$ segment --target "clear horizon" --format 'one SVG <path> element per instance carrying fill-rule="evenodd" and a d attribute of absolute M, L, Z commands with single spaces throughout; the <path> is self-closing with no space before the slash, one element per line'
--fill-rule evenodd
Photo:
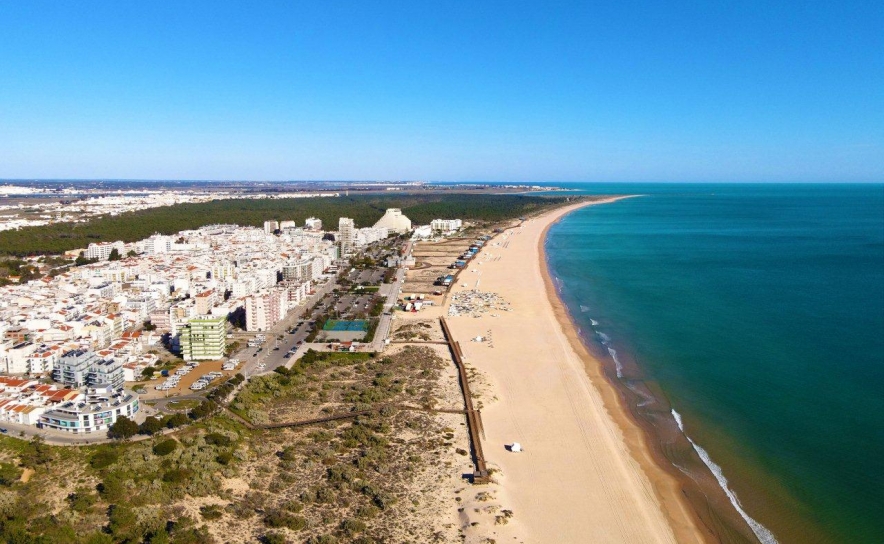
<path fill-rule="evenodd" d="M 593 3 L 566 2 L 540 8 L 526 3 L 441 4 L 411 3 L 292 5 L 276 3 L 247 8 L 235 3 L 133 4 L 98 3 L 83 11 L 78 5 L 41 2 L 0 4 L 0 15 L 7 33 L 0 60 L 0 179 L 155 180 L 442 180 L 454 182 L 490 179 L 516 183 L 621 182 L 884 182 L 884 42 L 884 6 L 861 1 L 815 6 L 795 2 L 678 6 L 615 2 Z"/>

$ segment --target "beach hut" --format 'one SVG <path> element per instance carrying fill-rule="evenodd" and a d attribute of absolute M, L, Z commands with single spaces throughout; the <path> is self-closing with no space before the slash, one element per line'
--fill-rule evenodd
<path fill-rule="evenodd" d="M 515 442 L 511 445 L 510 450 L 512 452 L 521 452 L 522 450 L 520 443 L 516 442 Z"/>

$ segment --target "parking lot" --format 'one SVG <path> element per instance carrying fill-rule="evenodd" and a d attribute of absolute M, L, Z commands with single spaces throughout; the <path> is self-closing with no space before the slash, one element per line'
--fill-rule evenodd
<path fill-rule="evenodd" d="M 364 285 L 377 285 L 382 282 L 384 276 L 385 270 L 381 268 L 370 268 L 372 269 L 360 270 L 352 270 L 348 276 L 349 280 L 357 284 Z"/>
<path fill-rule="evenodd" d="M 351 318 L 361 313 L 368 313 L 371 309 L 371 305 L 375 295 L 373 294 L 365 294 L 361 295 L 349 294 L 340 295 L 334 302 L 331 308 L 334 313 L 342 318 Z"/>
<path fill-rule="evenodd" d="M 214 372 L 221 375 L 211 381 L 211 385 L 216 385 L 228 377 L 238 373 L 242 367 L 242 363 L 232 370 L 222 370 L 222 361 L 200 362 L 191 370 L 184 374 L 179 375 L 177 380 L 174 379 L 175 371 L 171 372 L 169 377 L 159 377 L 144 384 L 147 393 L 141 397 L 148 399 L 191 394 L 197 392 L 190 389 L 191 385 L 207 374 Z M 156 386 L 161 386 L 166 383 L 174 384 L 171 388 L 157 391 Z M 175 370 L 182 370 L 188 367 L 185 365 Z M 168 379 L 173 378 L 171 383 Z"/>

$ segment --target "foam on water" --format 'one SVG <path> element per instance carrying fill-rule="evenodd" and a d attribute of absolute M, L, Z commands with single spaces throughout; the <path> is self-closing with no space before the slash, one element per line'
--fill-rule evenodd
<path fill-rule="evenodd" d="M 623 368 L 622 363 L 617 356 L 617 352 L 611 345 L 611 339 L 608 335 L 601 331 L 595 330 L 603 346 L 605 346 L 608 352 L 615 364 L 616 374 L 618 378 L 623 378 Z M 597 324 L 597 321 L 592 323 Z"/>
<path fill-rule="evenodd" d="M 616 374 L 618 378 L 623 378 L 623 369 L 621 361 L 618 359 L 616 350 L 610 347 L 606 347 L 613 360 L 615 364 Z"/>
<path fill-rule="evenodd" d="M 589 307 L 584 305 L 580 305 L 580 311 L 584 313 L 589 311 L 590 309 Z"/>
<path fill-rule="evenodd" d="M 736 510 L 747 523 L 757 538 L 764 544 L 779 544 L 773 533 L 750 516 L 743 508 L 735 493 L 729 488 L 727 480 L 723 473 L 721 467 L 712 460 L 707 451 L 693 441 L 689 435 L 685 432 L 681 416 L 674 408 L 670 411 L 679 428 L 691 444 L 699 456 L 715 477 L 719 485 L 725 493 Z"/>
<path fill-rule="evenodd" d="M 590 319 L 591 325 L 594 327 L 599 325 L 599 322 L 593 319 Z"/>

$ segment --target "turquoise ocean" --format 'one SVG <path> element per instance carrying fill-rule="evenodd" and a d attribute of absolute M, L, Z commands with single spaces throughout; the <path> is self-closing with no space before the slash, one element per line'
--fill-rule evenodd
<path fill-rule="evenodd" d="M 667 460 L 689 481 L 705 482 L 707 491 L 694 491 L 694 504 L 703 512 L 704 521 L 722 540 L 794 543 L 884 543 L 884 185 L 791 184 L 573 184 L 577 194 L 640 194 L 644 196 L 580 209 L 551 227 L 546 242 L 548 265 L 562 297 L 589 348 L 605 360 L 607 374 L 623 393 L 632 411 Z M 728 514 L 744 531 L 728 529 Z M 717 486 L 718 501 L 708 491 Z"/>

